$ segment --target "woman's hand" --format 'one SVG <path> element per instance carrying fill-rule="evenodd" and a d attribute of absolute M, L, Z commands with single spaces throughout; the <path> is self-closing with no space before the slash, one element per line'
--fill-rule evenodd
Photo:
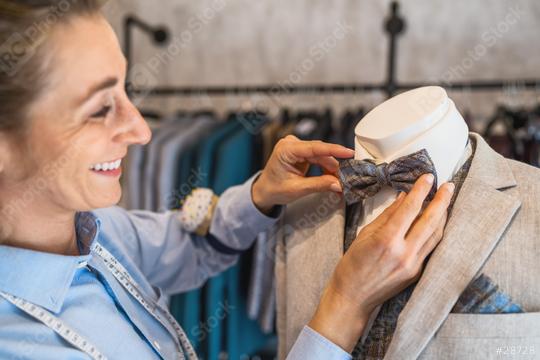
<path fill-rule="evenodd" d="M 267 213 L 276 205 L 287 204 L 310 193 L 327 191 L 342 192 L 341 186 L 336 174 L 340 163 L 334 158 L 349 158 L 354 156 L 354 150 L 335 144 L 330 144 L 319 141 L 302 141 L 294 136 L 290 135 L 278 141 L 264 169 L 252 188 L 252 197 L 256 206 L 263 212 Z M 324 171 L 324 175 L 312 177 L 305 176 L 311 164 L 320 165 Z"/>
<path fill-rule="evenodd" d="M 444 184 L 420 216 L 423 202 L 432 187 L 432 175 L 423 175 L 408 194 L 401 193 L 392 205 L 362 230 L 338 264 L 323 294 L 316 312 L 309 325 L 315 330 L 347 351 L 351 352 L 362 333 L 373 309 L 395 295 L 419 278 L 425 258 L 435 247 L 442 237 L 448 206 L 455 186 L 450 183 Z"/>

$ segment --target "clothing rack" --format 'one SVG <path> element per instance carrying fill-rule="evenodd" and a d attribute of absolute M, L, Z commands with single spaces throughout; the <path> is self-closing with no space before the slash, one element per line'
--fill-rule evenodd
<path fill-rule="evenodd" d="M 397 81 L 396 70 L 396 64 L 398 56 L 398 39 L 406 30 L 406 22 L 399 11 L 399 3 L 393 1 L 390 5 L 389 14 L 384 21 L 384 29 L 388 37 L 389 47 L 387 61 L 387 73 L 386 80 L 382 83 L 323 84 L 315 84 L 291 86 L 275 85 L 249 86 L 208 86 L 204 87 L 190 86 L 160 86 L 152 88 L 133 88 L 129 79 L 129 72 L 132 58 L 132 42 L 131 31 L 135 27 L 152 36 L 155 44 L 164 46 L 167 42 L 169 37 L 169 31 L 164 26 L 152 26 L 132 15 L 126 17 L 123 24 L 124 40 L 124 50 L 128 63 L 128 76 L 126 80 L 126 88 L 129 95 L 162 96 L 198 96 L 203 95 L 208 96 L 261 94 L 279 95 L 302 94 L 323 94 L 362 93 L 378 91 L 383 92 L 387 97 L 391 97 L 399 91 L 408 90 L 427 85 L 437 85 L 450 90 L 485 90 L 490 91 L 503 90 L 511 87 L 540 91 L 540 79 L 491 80 L 487 81 L 456 82 L 424 83 L 401 83 Z"/>

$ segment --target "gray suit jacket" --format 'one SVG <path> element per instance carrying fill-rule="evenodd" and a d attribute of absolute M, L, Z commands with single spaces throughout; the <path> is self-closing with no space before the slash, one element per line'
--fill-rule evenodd
<path fill-rule="evenodd" d="M 470 133 L 470 139 L 476 142 L 476 149 L 469 173 L 455 201 L 453 212 L 447 223 L 443 238 L 432 254 L 412 295 L 399 317 L 397 327 L 385 359 L 461 359 L 540 358 L 540 170 L 525 164 L 504 158 L 489 147 L 479 134 Z M 337 195 L 328 193 L 309 196 L 287 207 L 278 234 L 275 269 L 277 293 L 279 350 L 280 359 L 284 358 L 304 325 L 308 323 L 316 308 L 323 290 L 343 252 L 345 202 Z M 512 314 L 453 314 L 450 310 L 468 284 L 480 273 L 488 275 L 517 303 L 525 309 L 526 313 Z"/>

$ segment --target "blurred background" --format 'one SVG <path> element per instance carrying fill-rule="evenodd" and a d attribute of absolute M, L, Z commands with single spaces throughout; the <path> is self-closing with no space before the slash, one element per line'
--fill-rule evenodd
<path fill-rule="evenodd" d="M 219 194 L 229 187 L 243 182 L 263 166 L 275 142 L 281 137 L 292 133 L 303 139 L 317 139 L 341 143 L 353 148 L 354 127 L 366 112 L 389 97 L 409 88 L 430 84 L 444 86 L 473 131 L 481 133 L 495 149 L 504 155 L 538 166 L 540 155 L 540 47 L 537 42 L 540 29 L 540 2 L 533 0 L 506 1 L 478 0 L 473 2 L 464 0 L 444 1 L 411 0 L 394 3 L 380 0 L 285 0 L 263 1 L 231 0 L 162 0 L 158 1 L 116 0 L 107 2 L 104 11 L 116 31 L 130 63 L 128 90 L 153 130 L 153 141 L 145 147 L 132 147 L 123 179 L 125 190 L 121 205 L 127 208 L 157 211 L 180 209 L 184 198 L 195 186 L 209 187 Z M 272 232 L 260 235 L 254 246 L 243 254 L 238 265 L 224 274 L 209 281 L 203 289 L 170 297 L 170 307 L 204 359 L 270 359 L 275 357 L 275 329 Z"/>

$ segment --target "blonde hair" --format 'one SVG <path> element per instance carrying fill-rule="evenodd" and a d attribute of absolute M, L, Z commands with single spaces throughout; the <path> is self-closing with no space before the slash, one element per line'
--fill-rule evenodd
<path fill-rule="evenodd" d="M 38 97 L 46 82 L 46 67 L 44 43 L 47 39 L 52 28 L 58 24 L 67 22 L 75 16 L 98 14 L 104 1 L 100 0 L 0 0 L 0 132 L 11 132 L 18 135 L 22 135 L 27 125 L 27 112 L 30 104 Z"/>

